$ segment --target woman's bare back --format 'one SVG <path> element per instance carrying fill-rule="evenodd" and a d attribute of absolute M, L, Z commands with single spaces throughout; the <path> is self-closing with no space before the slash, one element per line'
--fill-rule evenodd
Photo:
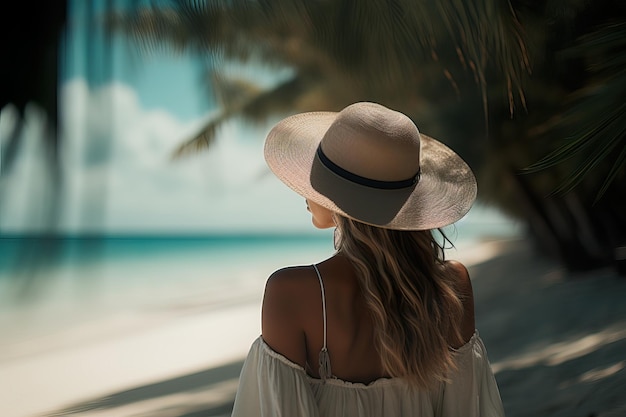
<path fill-rule="evenodd" d="M 333 375 L 345 381 L 367 383 L 388 376 L 384 371 L 374 343 L 374 324 L 359 287 L 355 271 L 346 258 L 336 255 L 317 265 L 325 287 L 327 322 L 327 343 Z M 268 281 L 264 298 L 262 319 L 263 337 L 270 347 L 294 362 L 304 367 L 311 376 L 319 378 L 318 363 L 319 353 L 323 346 L 324 338 L 324 328 L 321 289 L 317 275 L 313 267 L 294 267 L 280 270 L 273 274 Z M 455 262 L 448 262 L 446 266 L 459 276 L 459 285 L 466 312 L 461 328 L 464 339 L 469 341 L 474 331 L 473 302 L 471 298 L 471 284 L 464 266 Z"/>

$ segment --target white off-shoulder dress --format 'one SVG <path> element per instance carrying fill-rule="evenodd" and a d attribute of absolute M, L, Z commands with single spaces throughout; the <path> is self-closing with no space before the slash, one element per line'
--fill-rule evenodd
<path fill-rule="evenodd" d="M 260 336 L 253 343 L 243 366 L 232 414 L 233 417 L 394 417 L 502 417 L 504 413 L 497 385 L 488 360 L 484 345 L 477 331 L 470 340 L 455 353 L 458 368 L 447 383 L 442 382 L 433 391 L 422 391 L 414 388 L 401 378 L 382 378 L 368 384 L 348 382 L 331 376 L 320 379 L 309 376 L 303 368 L 271 349 Z M 325 300 L 322 280 L 316 267 L 321 286 L 325 320 Z"/>

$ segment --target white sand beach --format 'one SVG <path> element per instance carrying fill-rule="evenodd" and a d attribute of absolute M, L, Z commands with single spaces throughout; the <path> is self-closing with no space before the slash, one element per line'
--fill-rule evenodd
<path fill-rule="evenodd" d="M 134 315 L 111 315 L 87 323 L 5 344 L 0 355 L 0 417 L 70 416 L 80 417 L 201 416 L 229 416 L 241 364 L 251 343 L 260 332 L 260 302 L 264 280 L 260 277 L 257 288 L 251 288 L 245 297 L 209 307 L 202 305 L 202 294 L 184 306 Z M 486 345 L 499 385 L 507 416 L 567 416 L 594 417 L 626 416 L 626 302 L 626 281 L 609 269 L 571 275 L 553 261 L 539 257 L 523 240 L 495 240 L 464 248 L 450 255 L 468 264 L 475 287 L 477 326 Z"/>

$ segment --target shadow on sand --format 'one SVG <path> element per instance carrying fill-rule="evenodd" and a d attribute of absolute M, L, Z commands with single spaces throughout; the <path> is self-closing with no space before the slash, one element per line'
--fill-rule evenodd
<path fill-rule="evenodd" d="M 244 361 L 237 361 L 217 367 L 123 391 L 118 392 L 99 398 L 75 404 L 67 408 L 45 415 L 49 417 L 56 416 L 85 416 L 90 415 L 109 416 L 200 417 L 208 417 L 229 416 L 231 412 L 239 374 Z"/>
<path fill-rule="evenodd" d="M 488 349 L 491 363 L 496 375 L 507 417 L 528 416 L 575 417 L 626 416 L 626 326 L 626 281 L 610 268 L 577 274 L 567 272 L 562 266 L 537 254 L 523 241 L 511 243 L 501 255 L 470 268 L 475 290 L 477 326 Z"/>

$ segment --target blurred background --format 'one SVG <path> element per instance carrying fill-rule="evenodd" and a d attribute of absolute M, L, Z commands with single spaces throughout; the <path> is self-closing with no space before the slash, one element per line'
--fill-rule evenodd
<path fill-rule="evenodd" d="M 439 3 L 404 1 L 266 1 L 70 0 L 38 4 L 15 3 L 2 17 L 2 34 L 9 52 L 1 68 L 0 163 L 0 384 L 4 391 L 0 415 L 30 416 L 92 398 L 100 398 L 53 415 L 149 415 L 227 415 L 241 359 L 259 330 L 259 305 L 266 276 L 281 266 L 319 262 L 332 254 L 332 232 L 313 229 L 303 200 L 268 173 L 262 154 L 263 140 L 271 125 L 285 116 L 303 111 L 338 110 L 356 101 L 375 101 L 410 115 L 421 131 L 453 147 L 475 171 L 479 185 L 478 203 L 466 217 L 446 231 L 456 247 L 448 253 L 473 265 L 494 257 L 509 242 L 522 243 L 532 258 L 546 261 L 560 277 L 624 275 L 626 236 L 626 54 L 626 8 L 620 1 L 452 1 Z M 205 380 L 227 381 L 192 395 Z"/>

